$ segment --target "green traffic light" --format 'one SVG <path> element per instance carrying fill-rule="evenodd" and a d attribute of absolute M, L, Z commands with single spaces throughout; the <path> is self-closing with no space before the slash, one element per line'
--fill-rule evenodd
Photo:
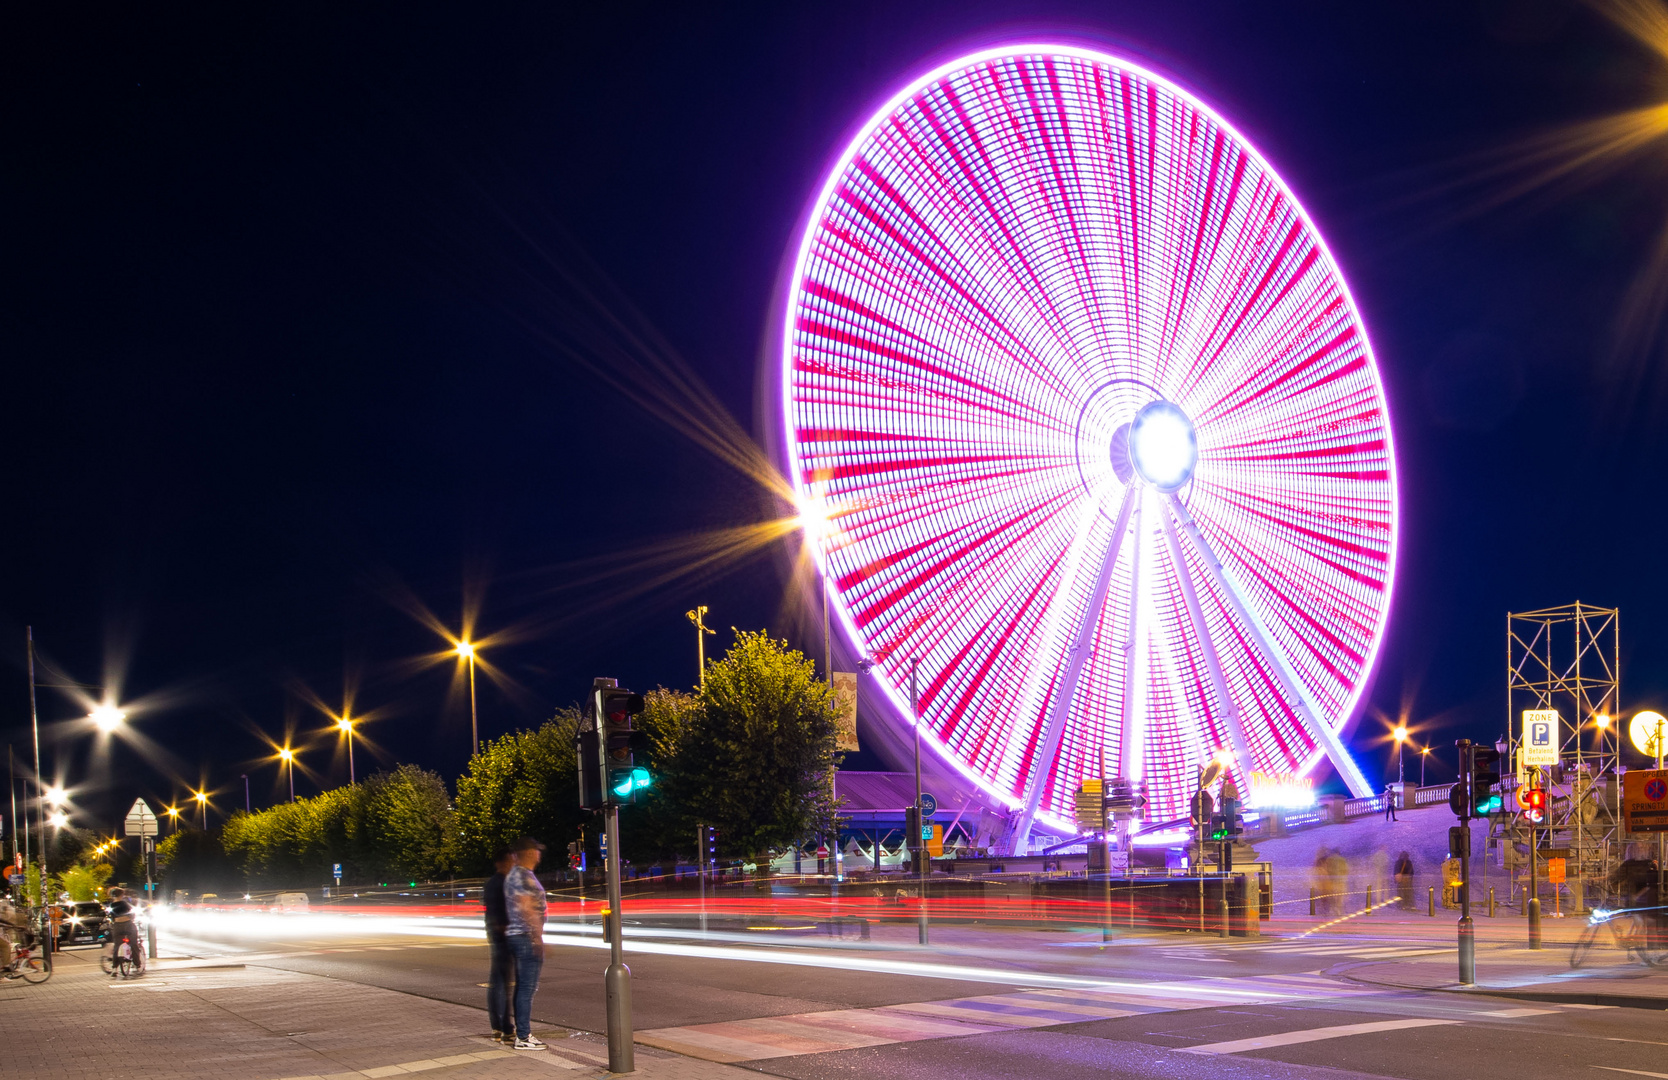
<path fill-rule="evenodd" d="M 652 784 L 652 777 L 646 768 L 636 767 L 628 771 L 621 770 L 615 774 L 615 782 L 611 788 L 614 795 L 622 799 L 630 797 L 634 791 L 648 789 Z"/>

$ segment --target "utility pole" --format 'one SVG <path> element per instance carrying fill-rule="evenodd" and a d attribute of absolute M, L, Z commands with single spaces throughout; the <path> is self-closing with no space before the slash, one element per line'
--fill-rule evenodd
<path fill-rule="evenodd" d="M 912 658 L 910 670 L 910 702 L 914 736 L 914 816 L 917 826 L 916 834 L 910 838 L 910 850 L 916 862 L 918 885 L 918 943 L 925 946 L 929 940 L 929 930 L 926 889 L 927 883 L 927 864 L 922 833 L 924 823 L 920 798 L 922 788 L 921 769 L 921 743 L 917 677 L 919 658 Z"/>
<path fill-rule="evenodd" d="M 1528 828 L 1529 886 L 1529 898 L 1525 905 L 1527 918 L 1528 948 L 1532 950 L 1541 950 L 1541 905 L 1539 897 L 1539 884 L 1537 878 L 1537 857 L 1536 850 L 1537 842 L 1535 822 L 1528 812 L 1524 815 Z M 1538 788 L 1540 783 L 1539 771 L 1537 767 L 1531 782 L 1532 786 Z"/>
<path fill-rule="evenodd" d="M 34 771 L 37 805 L 37 836 L 39 844 L 39 874 L 38 893 L 39 917 L 43 922 L 39 929 L 45 945 L 43 951 L 51 967 L 52 941 L 50 932 L 44 921 L 47 917 L 46 896 L 48 873 L 44 786 L 42 782 L 38 713 L 32 629 L 32 625 L 26 627 L 27 672 L 29 683 L 29 696 L 34 748 Z"/>
<path fill-rule="evenodd" d="M 1470 816 L 1475 808 L 1472 789 L 1474 769 L 1473 745 L 1469 739 L 1456 740 L 1460 771 L 1459 784 L 1465 796 L 1460 806 L 1464 811 L 1458 831 L 1459 843 L 1455 852 L 1460 862 L 1460 878 L 1459 895 L 1461 906 L 1461 917 L 1458 923 L 1459 982 L 1463 985 L 1475 985 L 1475 949 L 1474 926 L 1470 911 L 1469 881 L 1470 845 Z"/>

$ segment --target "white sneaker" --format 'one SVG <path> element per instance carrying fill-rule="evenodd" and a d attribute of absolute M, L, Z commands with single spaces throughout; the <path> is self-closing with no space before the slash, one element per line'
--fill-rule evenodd
<path fill-rule="evenodd" d="M 513 1048 L 517 1050 L 542 1050 L 547 1048 L 547 1044 L 540 1040 L 535 1036 L 529 1035 L 526 1039 L 517 1038 L 514 1043 Z"/>

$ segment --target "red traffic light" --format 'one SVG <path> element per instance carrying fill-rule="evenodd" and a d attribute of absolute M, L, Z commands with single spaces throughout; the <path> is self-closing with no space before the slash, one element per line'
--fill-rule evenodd
<path fill-rule="evenodd" d="M 1532 787 L 1520 788 L 1518 795 L 1518 800 L 1521 808 L 1532 813 L 1545 811 L 1547 804 L 1547 794 L 1544 789 Z"/>

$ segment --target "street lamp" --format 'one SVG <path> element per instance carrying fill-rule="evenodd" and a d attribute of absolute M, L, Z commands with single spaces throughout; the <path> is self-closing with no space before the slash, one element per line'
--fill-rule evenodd
<path fill-rule="evenodd" d="M 700 605 L 686 613 L 686 618 L 694 625 L 697 635 L 699 680 L 699 684 L 704 686 L 705 672 L 704 649 L 704 636 L 716 633 L 704 625 L 704 618 L 709 609 L 707 605 Z"/>
<path fill-rule="evenodd" d="M 180 809 L 176 806 L 170 806 L 166 808 L 166 812 L 172 820 L 173 832 L 177 833 L 179 823 Z"/>
<path fill-rule="evenodd" d="M 202 828 L 206 833 L 206 809 L 208 804 L 209 798 L 206 791 L 199 790 L 193 794 L 193 798 L 199 803 L 202 815 Z"/>
<path fill-rule="evenodd" d="M 119 709 L 109 705 L 102 705 L 95 708 L 88 714 L 101 733 L 110 734 L 117 730 L 127 719 L 126 713 Z"/>
<path fill-rule="evenodd" d="M 350 787 L 356 784 L 354 768 L 353 745 L 353 722 L 348 716 L 344 715 L 336 719 L 336 727 L 347 739 L 350 768 Z"/>
<path fill-rule="evenodd" d="M 61 807 L 67 803 L 68 797 L 65 788 L 55 785 L 43 791 L 43 797 L 47 804 L 55 808 Z"/>
<path fill-rule="evenodd" d="M 1421 756 L 1420 760 L 1421 772 L 1421 778 L 1420 787 L 1425 786 L 1425 772 L 1426 762 L 1431 751 L 1429 746 L 1421 747 Z"/>
<path fill-rule="evenodd" d="M 67 826 L 69 822 L 68 816 L 61 811 L 55 811 L 48 816 L 48 824 L 55 828 L 63 828 Z"/>
<path fill-rule="evenodd" d="M 1397 746 L 1398 756 L 1398 783 L 1405 782 L 1405 775 L 1403 765 L 1403 747 L 1408 737 L 1408 730 L 1405 724 L 1398 724 L 1392 732 Z"/>
<path fill-rule="evenodd" d="M 480 752 L 480 743 L 478 731 L 478 720 L 475 683 L 475 665 L 476 647 L 467 640 L 459 640 L 455 647 L 456 654 L 468 662 L 472 736 L 471 749 L 472 756 Z"/>
<path fill-rule="evenodd" d="M 294 764 L 294 752 L 287 746 L 279 749 L 279 758 L 287 765 L 290 791 L 290 802 L 295 802 L 295 796 L 293 776 Z"/>

